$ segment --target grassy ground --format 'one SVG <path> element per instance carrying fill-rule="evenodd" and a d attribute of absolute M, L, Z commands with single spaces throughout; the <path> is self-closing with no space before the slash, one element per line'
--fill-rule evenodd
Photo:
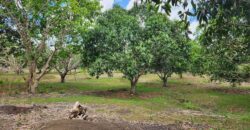
<path fill-rule="evenodd" d="M 41 104 L 60 102 L 72 102 L 79 101 L 83 103 L 113 105 L 118 106 L 130 111 L 129 113 L 120 115 L 126 120 L 145 121 L 149 122 L 152 121 L 164 124 L 176 122 L 191 122 L 197 124 L 206 124 L 217 129 L 250 129 L 250 84 L 245 84 L 236 88 L 230 88 L 228 84 L 222 83 L 221 84 L 211 83 L 205 78 L 195 77 L 186 74 L 181 80 L 178 76 L 173 76 L 169 81 L 169 88 L 161 88 L 161 82 L 156 75 L 150 74 L 143 76 L 140 80 L 137 86 L 138 95 L 130 96 L 127 91 L 107 91 L 110 90 L 120 90 L 129 89 L 129 82 L 125 79 L 123 79 L 121 74 L 116 73 L 114 77 L 110 78 L 103 76 L 99 79 L 91 78 L 87 74 L 82 72 L 82 73 L 73 74 L 68 76 L 65 84 L 59 83 L 59 76 L 55 73 L 51 73 L 45 76 L 38 89 L 39 94 L 29 97 L 21 95 L 22 91 L 25 91 L 24 82 L 22 76 L 17 76 L 14 74 L 0 74 L 0 88 L 1 104 L 20 104 L 43 103 Z M 113 113 L 112 111 L 104 110 L 100 110 L 100 111 Z"/>

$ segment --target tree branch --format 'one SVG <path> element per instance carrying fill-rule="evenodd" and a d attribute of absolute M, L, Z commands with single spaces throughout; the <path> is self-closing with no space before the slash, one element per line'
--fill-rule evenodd
<path fill-rule="evenodd" d="M 49 67 L 49 65 L 51 61 L 57 50 L 55 49 L 50 56 L 47 61 L 45 65 L 43 66 L 43 70 L 42 71 L 36 79 L 36 80 L 40 80 L 45 73 L 46 75 L 47 70 Z"/>

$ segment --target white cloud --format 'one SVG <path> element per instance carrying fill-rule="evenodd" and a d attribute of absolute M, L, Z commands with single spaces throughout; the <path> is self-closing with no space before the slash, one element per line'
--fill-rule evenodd
<path fill-rule="evenodd" d="M 184 10 L 182 5 L 172 7 L 171 10 L 171 12 L 169 18 L 171 20 L 180 20 L 180 18 L 178 14 L 179 11 L 183 11 L 181 12 L 189 10 L 190 11 L 193 9 L 191 4 L 191 0 L 188 0 L 188 5 L 185 10 Z M 190 20 L 190 24 L 189 29 L 192 33 L 193 34 L 189 34 L 189 36 L 192 40 L 193 39 L 196 37 L 195 33 L 197 26 L 198 28 L 199 22 L 196 20 Z M 196 2 L 196 0 L 193 1 Z"/>
<path fill-rule="evenodd" d="M 133 9 L 134 3 L 141 3 L 141 0 L 130 0 L 127 6 L 126 7 L 127 10 L 130 10 L 132 7 Z"/>
<path fill-rule="evenodd" d="M 102 6 L 102 11 L 106 11 L 107 10 L 112 9 L 114 2 L 114 0 L 100 0 L 100 2 Z"/>
<path fill-rule="evenodd" d="M 171 20 L 180 20 L 180 18 L 178 14 L 178 12 L 182 10 L 182 7 L 178 6 L 173 6 L 175 7 L 171 7 L 171 12 L 169 18 Z"/>
<path fill-rule="evenodd" d="M 195 34 L 197 28 L 199 24 L 199 22 L 197 21 L 192 21 L 190 24 L 189 28 L 192 33 L 193 34 L 189 34 L 189 37 L 192 39 L 194 39 L 196 35 Z"/>
<path fill-rule="evenodd" d="M 191 22 L 191 23 L 189 27 L 190 31 L 195 32 L 197 27 L 198 27 L 199 23 L 198 21 L 195 21 Z"/>
<path fill-rule="evenodd" d="M 127 10 L 131 9 L 134 5 L 135 0 L 130 0 L 126 8 Z"/>

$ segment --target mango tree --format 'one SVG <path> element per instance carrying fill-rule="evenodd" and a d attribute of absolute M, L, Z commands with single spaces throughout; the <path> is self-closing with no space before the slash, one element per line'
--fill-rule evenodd
<path fill-rule="evenodd" d="M 185 30 L 182 24 L 176 21 L 171 21 L 163 14 L 155 14 L 151 16 L 146 20 L 145 24 L 146 36 L 148 39 L 148 43 L 150 46 L 150 50 L 153 57 L 151 68 L 153 72 L 157 73 L 157 74 L 163 82 L 163 87 L 167 87 L 167 81 L 170 76 L 174 73 L 182 73 L 186 71 L 188 67 L 189 60 L 190 54 L 190 46 L 187 41 L 188 41 L 185 35 Z"/>
<path fill-rule="evenodd" d="M 79 0 L 17 0 L 13 1 L 5 0 L 1 0 L 0 5 L 0 17 L 6 20 L 4 26 L 17 32 L 20 37 L 21 44 L 25 47 L 25 57 L 27 61 L 29 70 L 29 74 L 26 80 L 29 92 L 35 93 L 37 87 L 39 82 L 43 76 L 47 73 L 51 62 L 55 54 L 60 48 L 62 43 L 57 39 L 64 38 L 67 32 L 65 28 L 69 26 L 76 25 L 80 28 L 89 26 L 85 24 L 88 19 L 94 16 L 95 12 L 99 9 L 99 5 L 97 1 Z M 37 67 L 37 63 L 40 56 L 45 52 L 47 47 L 50 51 L 49 55 L 46 57 L 46 61 L 43 65 L 41 72 L 42 73 L 36 74 Z"/>
<path fill-rule="evenodd" d="M 59 74 L 61 79 L 60 82 L 63 83 L 65 82 L 65 79 L 69 72 L 73 70 L 75 70 L 79 67 L 81 62 L 80 63 L 80 56 L 74 48 L 74 46 L 70 45 L 67 46 L 59 50 L 55 56 L 54 65 L 54 67 Z"/>
<path fill-rule="evenodd" d="M 135 95 L 136 91 L 136 85 L 141 75 L 145 74 L 148 70 L 152 57 L 148 48 L 147 44 L 144 43 L 143 35 L 143 31 L 137 18 L 130 14 L 125 10 L 117 6 L 115 6 L 112 10 L 105 12 L 102 16 L 97 19 L 97 23 L 96 27 L 89 31 L 89 33 L 82 39 L 85 39 L 83 46 L 83 59 L 86 60 L 82 63 L 88 63 L 89 69 L 90 74 L 98 77 L 102 74 L 109 71 L 117 70 L 123 73 L 125 78 L 129 80 L 131 84 L 131 88 L 130 93 Z"/>

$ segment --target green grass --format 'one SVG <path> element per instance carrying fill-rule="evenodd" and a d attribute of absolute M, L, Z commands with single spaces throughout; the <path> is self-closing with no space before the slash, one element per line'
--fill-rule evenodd
<path fill-rule="evenodd" d="M 38 91 L 39 92 L 50 92 L 67 91 L 95 91 L 99 90 L 99 91 L 103 90 L 116 89 L 127 87 L 128 81 L 127 81 L 123 79 L 115 79 L 107 78 L 103 78 L 98 80 L 94 79 L 91 79 L 85 80 L 81 82 L 74 82 L 70 81 L 62 84 L 62 83 L 53 82 L 51 83 L 41 83 L 39 88 Z"/>
<path fill-rule="evenodd" d="M 157 76 L 152 74 L 144 76 L 141 78 L 137 86 L 138 95 L 125 97 L 116 96 L 88 95 L 84 95 L 81 93 L 88 91 L 103 91 L 119 89 L 129 89 L 129 80 L 123 79 L 119 73 L 115 74 L 115 77 L 109 78 L 103 75 L 100 79 L 90 78 L 86 73 L 79 73 L 75 75 L 69 75 L 67 78 L 66 83 L 62 84 L 58 82 L 60 78 L 54 73 L 45 76 L 38 89 L 38 93 L 43 94 L 47 94 L 51 95 L 46 98 L 39 96 L 29 97 L 31 98 L 23 97 L 19 98 L 4 96 L 1 99 L 1 103 L 8 104 L 23 104 L 40 103 L 42 104 L 60 102 L 72 102 L 79 101 L 83 103 L 94 104 L 116 105 L 128 109 L 132 109 L 133 114 L 124 116 L 125 119 L 132 120 L 141 120 L 148 121 L 152 120 L 165 123 L 180 121 L 187 121 L 196 123 L 207 124 L 216 128 L 223 129 L 250 129 L 250 94 L 230 94 L 219 91 L 215 91 L 213 87 L 209 88 L 208 86 L 214 86 L 221 87 L 227 89 L 233 89 L 224 86 L 227 84 L 216 85 L 218 84 L 212 84 L 205 78 L 194 77 L 189 75 L 184 75 L 184 79 L 180 79 L 176 76 L 170 79 L 168 88 L 161 88 L 161 82 Z M 4 81 L 0 85 L 0 94 L 5 93 L 18 94 L 25 90 L 24 83 L 22 80 L 22 76 L 18 76 L 11 74 L 0 75 L 0 81 Z M 181 110 L 198 111 L 205 114 L 199 116 L 190 114 L 186 115 L 179 114 L 178 111 L 183 111 Z M 250 90 L 249 84 L 245 85 L 236 89 L 247 91 Z M 166 115 L 156 115 L 159 113 L 169 113 Z M 210 114 L 218 116 L 210 116 Z"/>

